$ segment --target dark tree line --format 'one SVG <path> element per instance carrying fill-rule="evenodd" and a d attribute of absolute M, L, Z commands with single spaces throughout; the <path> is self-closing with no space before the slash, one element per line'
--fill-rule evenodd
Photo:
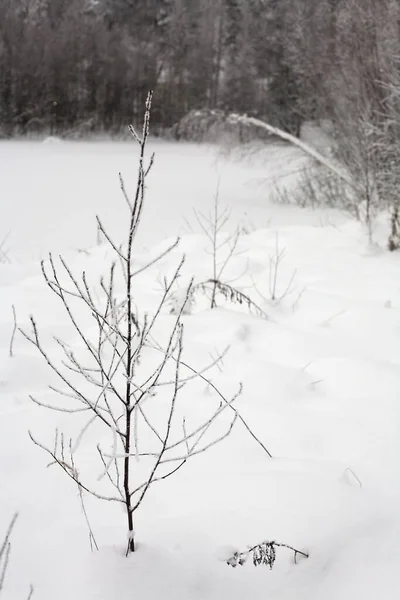
<path fill-rule="evenodd" d="M 387 108 L 388 86 L 397 82 L 400 52 L 400 9 L 398 0 L 248 0 L 0 0 L 0 130 L 6 135 L 47 130 L 57 133 L 72 131 L 88 132 L 99 130 L 117 131 L 127 123 L 138 120 L 148 89 L 154 89 L 153 130 L 170 127 L 191 109 L 206 108 L 242 112 L 263 118 L 293 133 L 305 119 L 332 118 L 360 104 L 378 121 Z"/>

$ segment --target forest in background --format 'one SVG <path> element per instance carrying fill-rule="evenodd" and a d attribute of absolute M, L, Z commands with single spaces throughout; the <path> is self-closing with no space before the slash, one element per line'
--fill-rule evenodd
<path fill-rule="evenodd" d="M 49 131 L 53 134 L 105 131 L 118 133 L 127 123 L 139 121 L 147 91 L 154 90 L 153 133 L 161 134 L 193 109 L 217 109 L 256 116 L 297 135 L 302 121 L 324 119 L 336 121 L 344 128 L 352 128 L 360 118 L 381 131 L 396 136 L 400 46 L 400 4 L 397 0 L 226 0 L 0 0 L 0 133 L 4 137 Z"/>

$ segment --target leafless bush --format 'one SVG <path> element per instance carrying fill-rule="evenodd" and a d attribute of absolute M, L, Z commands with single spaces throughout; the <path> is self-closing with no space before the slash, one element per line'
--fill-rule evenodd
<path fill-rule="evenodd" d="M 290 192 L 284 187 L 276 185 L 274 192 L 274 202 L 281 204 L 289 204 L 304 207 L 316 208 L 321 206 L 335 208 L 346 211 L 356 218 L 360 218 L 359 200 L 353 189 L 344 181 L 328 170 L 325 166 L 319 165 L 314 163 L 299 174 L 296 185 L 291 188 Z"/>
<path fill-rule="evenodd" d="M 22 333 L 37 348 L 61 383 L 61 388 L 50 388 L 64 403 L 46 403 L 32 397 L 33 401 L 40 406 L 70 414 L 81 413 L 88 416 L 75 440 L 56 430 L 52 445 L 40 442 L 30 433 L 33 442 L 47 453 L 51 458 L 78 486 L 80 490 L 102 500 L 121 504 L 126 512 L 128 535 L 127 554 L 135 550 L 134 513 L 141 505 L 151 486 L 176 473 L 189 459 L 206 451 L 229 435 L 238 417 L 233 405 L 241 390 L 228 400 L 214 385 L 215 405 L 207 399 L 206 416 L 190 423 L 186 418 L 183 388 L 200 377 L 220 359 L 215 359 L 209 366 L 198 372 L 183 361 L 184 327 L 182 317 L 186 303 L 192 291 L 191 283 L 163 343 L 157 342 L 156 337 L 167 299 L 173 290 L 185 261 L 183 257 L 171 277 L 164 280 L 164 290 L 154 310 L 142 313 L 136 304 L 134 280 L 177 246 L 177 242 L 143 267 L 135 268 L 133 261 L 133 244 L 143 209 L 146 179 L 153 164 L 153 157 L 145 165 L 145 151 L 148 138 L 152 95 L 148 95 L 141 137 L 131 126 L 131 133 L 140 146 L 139 168 L 135 195 L 132 201 L 120 176 L 121 190 L 129 211 L 129 226 L 126 245 L 116 245 L 98 218 L 99 229 L 113 251 L 114 259 L 107 276 L 102 276 L 98 288 L 92 285 L 86 272 L 77 277 L 62 257 L 57 261 L 50 255 L 48 263 L 42 262 L 43 275 L 49 288 L 59 299 L 66 312 L 80 342 L 80 348 L 74 348 L 59 338 L 55 338 L 62 355 L 61 360 L 46 350 L 35 320 L 31 316 L 31 331 Z M 95 450 L 101 471 L 96 481 L 92 482 L 89 474 L 82 476 L 78 466 L 79 448 L 83 438 L 94 424 L 101 426 L 110 439 L 109 449 L 98 443 Z M 88 314 L 91 324 L 81 321 L 80 308 Z M 219 426 L 215 424 L 225 412 L 232 415 Z"/>

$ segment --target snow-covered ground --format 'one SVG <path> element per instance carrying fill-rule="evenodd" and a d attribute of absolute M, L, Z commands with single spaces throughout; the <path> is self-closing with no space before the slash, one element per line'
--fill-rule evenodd
<path fill-rule="evenodd" d="M 118 172 L 123 174 L 127 188 L 131 190 L 136 181 L 137 165 L 137 146 L 131 142 L 120 143 L 70 142 L 50 143 L 12 141 L 0 143 L 0 193 L 2 212 L 0 227 L 0 241 L 10 232 L 7 244 L 14 262 L 41 258 L 51 250 L 57 252 L 94 246 L 97 238 L 95 218 L 96 213 L 107 223 L 111 232 L 117 235 L 123 231 L 126 215 L 119 188 Z M 207 213 L 213 203 L 218 184 L 221 202 L 230 206 L 233 212 L 234 222 L 250 229 L 308 222 L 301 210 L 285 209 L 271 211 L 266 201 L 272 193 L 275 180 L 288 183 L 304 166 L 308 160 L 297 150 L 289 147 L 272 146 L 262 157 L 251 155 L 245 163 L 239 159 L 234 162 L 227 160 L 226 154 L 212 147 L 200 147 L 193 144 L 164 143 L 156 140 L 148 146 L 156 155 L 154 169 L 149 178 L 146 206 L 142 225 L 137 242 L 139 246 L 149 248 L 166 237 L 189 232 L 185 219 L 196 229 L 192 217 L 193 207 Z M 311 221 L 317 224 L 325 217 L 325 213 L 316 212 Z"/>
<path fill-rule="evenodd" d="M 29 441 L 28 430 L 50 444 L 55 426 L 74 432 L 75 417 L 38 408 L 28 398 L 29 393 L 51 400 L 48 384 L 53 379 L 45 362 L 20 334 L 15 340 L 13 358 L 8 357 L 14 303 L 20 327 L 27 328 L 30 312 L 35 315 L 49 352 L 58 352 L 52 334 L 72 340 L 62 308 L 43 282 L 37 260 L 51 250 L 65 255 L 75 272 L 85 270 L 93 278 L 104 270 L 110 254 L 105 245 L 96 245 L 95 214 L 99 214 L 121 241 L 127 224 L 125 206 L 118 187 L 118 171 L 122 171 L 131 190 L 136 174 L 135 147 L 126 143 L 59 143 L 10 142 L 0 144 L 1 236 L 12 230 L 7 243 L 12 264 L 0 266 L 0 540 L 15 509 L 20 513 L 12 540 L 12 554 L 3 596 L 15 600 L 26 597 L 31 582 L 40 600 L 172 599 L 214 600 L 229 599 L 320 600 L 397 599 L 400 587 L 399 505 L 400 497 L 400 255 L 369 245 L 362 227 L 338 212 L 272 205 L 273 182 L 295 185 L 296 174 L 307 159 L 286 146 L 271 147 L 263 159 L 237 160 L 206 147 L 155 142 L 156 162 L 148 184 L 147 203 L 136 248 L 139 265 L 179 233 L 182 237 L 179 246 L 146 274 L 137 292 L 142 307 L 150 307 L 161 290 L 161 280 L 186 253 L 182 286 L 193 274 L 198 282 L 211 276 L 209 245 L 193 219 L 193 209 L 209 212 L 219 180 L 220 202 L 233 208 L 229 228 L 242 227 L 237 251 L 228 265 L 224 279 L 252 298 L 270 317 L 264 320 L 231 303 L 209 311 L 201 298 L 185 318 L 185 356 L 198 369 L 229 345 L 222 372 L 215 367 L 208 375 L 229 396 L 241 381 L 244 387 L 236 406 L 275 458 L 270 459 L 239 422 L 227 440 L 195 458 L 173 477 L 155 485 L 136 515 L 138 553 L 124 558 L 125 518 L 121 509 L 85 496 L 85 504 L 101 551 L 92 554 L 76 485 L 56 467 L 46 468 L 49 458 Z M 244 550 L 266 538 L 308 550 L 310 558 L 294 566 L 290 552 L 280 548 L 273 571 L 248 564 L 233 570 L 220 560 L 225 546 Z M 279 303 L 270 300 L 269 278 L 277 241 L 285 253 L 278 272 L 277 293 L 283 293 L 292 279 L 289 291 Z M 98 473 L 96 442 L 95 431 L 82 440 L 79 459 L 83 469 Z M 189 401 L 188 419 L 196 417 L 208 400 L 209 389 L 198 384 Z M 172 318 L 167 309 L 161 318 L 161 327 L 169 327 Z"/>

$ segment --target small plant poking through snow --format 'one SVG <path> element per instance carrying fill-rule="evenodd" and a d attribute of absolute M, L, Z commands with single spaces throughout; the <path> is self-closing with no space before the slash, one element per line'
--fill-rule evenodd
<path fill-rule="evenodd" d="M 275 255 L 269 259 L 270 264 L 269 279 L 269 284 L 270 296 L 272 301 L 278 303 L 291 293 L 294 279 L 296 275 L 296 271 L 293 271 L 291 278 L 285 286 L 280 290 L 278 290 L 279 267 L 285 256 L 286 250 L 279 247 L 279 237 L 277 232 L 276 236 L 275 247 Z"/>
<path fill-rule="evenodd" d="M 266 303 L 271 302 L 277 305 L 294 291 L 294 287 L 293 285 L 297 272 L 298 271 L 294 270 L 289 280 L 284 285 L 280 286 L 280 268 L 286 254 L 286 248 L 281 249 L 279 243 L 279 236 L 276 232 L 275 243 L 275 251 L 274 255 L 269 257 L 269 300 L 260 292 L 253 279 L 253 285 L 257 292 Z"/>
<path fill-rule="evenodd" d="M 188 312 L 193 308 L 195 297 L 198 292 L 205 294 L 210 297 L 210 309 L 217 308 L 217 297 L 222 296 L 225 301 L 246 306 L 251 314 L 263 318 L 268 318 L 265 312 L 245 294 L 232 286 L 233 281 L 223 281 L 225 271 L 232 258 L 239 253 L 237 249 L 240 236 L 240 229 L 236 228 L 233 233 L 224 236 L 223 231 L 230 219 L 231 213 L 229 209 L 220 209 L 219 188 L 217 188 L 212 213 L 208 216 L 195 210 L 195 218 L 209 241 L 211 248 L 209 252 L 212 259 L 212 277 L 204 281 L 192 286 L 187 305 Z"/>
<path fill-rule="evenodd" d="M 294 563 L 297 564 L 299 557 L 307 558 L 309 557 L 308 553 L 296 549 L 291 546 L 273 541 L 263 541 L 263 542 L 254 546 L 243 552 L 236 551 L 225 561 L 228 565 L 234 568 L 238 566 L 243 566 L 250 556 L 252 554 L 252 561 L 254 566 L 259 566 L 261 565 L 269 567 L 271 571 L 276 561 L 276 547 L 282 547 L 287 548 L 293 552 Z"/>
<path fill-rule="evenodd" d="M 218 293 L 224 297 L 224 299 L 232 303 L 247 306 L 250 313 L 261 318 L 268 319 L 268 315 L 253 301 L 245 294 L 229 285 L 216 280 L 211 279 L 193 286 L 192 291 L 192 296 L 197 290 L 206 293 L 212 290 L 214 297 Z"/>
<path fill-rule="evenodd" d="M 240 231 L 237 227 L 234 232 L 230 234 L 224 235 L 224 229 L 231 217 L 231 211 L 227 208 L 221 209 L 220 205 L 219 190 L 219 185 L 215 195 L 213 209 L 209 216 L 195 210 L 195 217 L 198 224 L 210 243 L 210 250 L 207 252 L 211 255 L 212 263 L 212 277 L 206 282 L 209 288 L 204 288 L 204 284 L 200 284 L 194 289 L 209 289 L 211 295 L 210 302 L 210 308 L 217 308 L 216 298 L 227 266 L 234 255 L 237 254 L 237 247 L 240 236 Z M 195 290 L 191 290 L 193 295 Z"/>

